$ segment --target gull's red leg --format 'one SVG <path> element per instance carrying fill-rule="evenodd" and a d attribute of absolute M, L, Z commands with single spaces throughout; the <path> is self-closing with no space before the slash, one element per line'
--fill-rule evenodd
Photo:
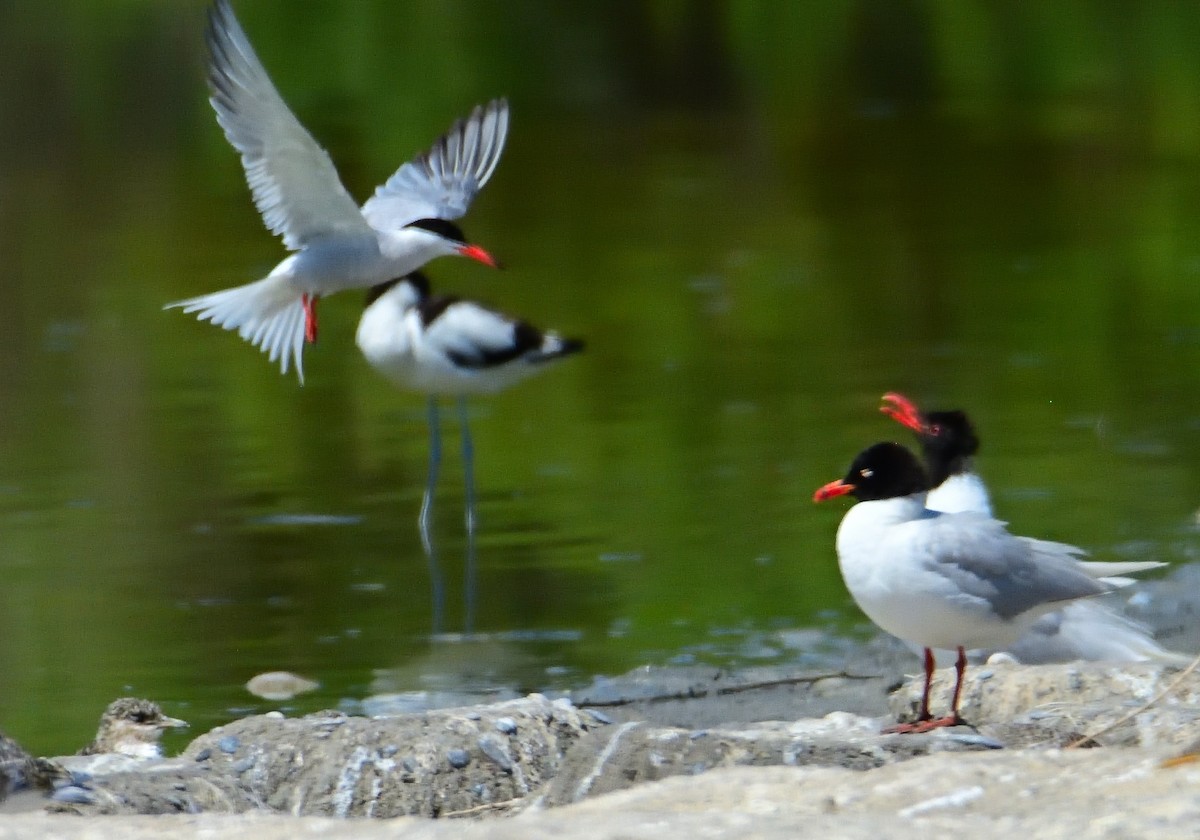
<path fill-rule="evenodd" d="M 964 647 L 960 645 L 957 650 L 958 654 L 956 662 L 956 683 L 953 695 L 950 718 L 954 721 L 952 725 L 958 725 L 964 723 L 959 713 L 959 707 L 967 664 L 967 660 Z"/>
<path fill-rule="evenodd" d="M 933 676 L 936 664 L 933 652 L 931 648 L 926 647 L 924 650 L 924 666 L 925 678 L 921 706 L 918 721 L 926 721 L 932 718 L 930 710 L 930 696 Z"/>
<path fill-rule="evenodd" d="M 925 687 L 920 714 L 917 722 L 899 725 L 884 729 L 883 733 L 922 733 L 938 728 L 962 725 L 966 723 L 959 714 L 959 707 L 967 663 L 967 659 L 964 647 L 959 646 L 957 650 L 958 654 L 955 667 L 956 679 L 950 714 L 944 717 L 933 719 L 929 711 L 929 699 L 934 661 L 931 649 L 925 648 L 926 676 Z"/>
<path fill-rule="evenodd" d="M 932 649 L 924 648 L 924 683 L 919 713 L 916 722 L 899 724 L 884 729 L 883 734 L 904 733 L 909 733 L 925 731 L 932 717 L 930 710 L 930 699 L 932 680 L 936 665 L 935 659 Z"/>

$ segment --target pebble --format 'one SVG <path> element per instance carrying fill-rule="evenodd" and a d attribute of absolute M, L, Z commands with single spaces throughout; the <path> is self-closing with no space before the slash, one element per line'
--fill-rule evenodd
<path fill-rule="evenodd" d="M 66 785 L 54 791 L 51 797 L 53 801 L 75 804 L 93 804 L 96 800 L 95 795 L 90 791 L 76 785 Z"/>
<path fill-rule="evenodd" d="M 394 744 L 389 744 L 380 748 L 380 755 L 385 758 L 389 758 L 395 755 L 398 751 L 398 746 Z"/>
<path fill-rule="evenodd" d="M 457 769 L 465 768 L 470 762 L 470 754 L 465 750 L 456 748 L 448 751 L 447 758 L 451 766 Z"/>
<path fill-rule="evenodd" d="M 990 749 L 1003 749 L 1005 746 L 1001 741 L 981 734 L 967 733 L 953 733 L 947 732 L 942 737 L 957 743 L 961 743 L 965 745 L 978 746 Z"/>
<path fill-rule="evenodd" d="M 610 725 L 614 723 L 614 721 L 611 717 L 604 713 L 595 709 L 586 709 L 587 713 L 595 720 L 601 724 Z"/>
<path fill-rule="evenodd" d="M 240 745 L 240 739 L 235 736 L 229 735 L 223 737 L 219 740 L 217 745 L 220 750 L 228 754 L 232 754 L 236 752 Z"/>
<path fill-rule="evenodd" d="M 518 728 L 516 722 L 510 717 L 502 717 L 495 720 L 494 725 L 495 729 L 504 734 L 512 735 L 516 733 Z"/>
<path fill-rule="evenodd" d="M 253 767 L 255 763 L 253 759 L 246 757 L 234 763 L 231 768 L 234 773 L 240 774 L 245 772 Z"/>
<path fill-rule="evenodd" d="M 200 762 L 207 761 L 212 755 L 212 749 L 206 747 L 198 752 L 195 757 L 195 762 Z"/>
<path fill-rule="evenodd" d="M 407 756 L 401 761 L 402 766 L 406 771 L 411 773 L 416 771 L 418 767 L 418 763 L 414 756 Z"/>
<path fill-rule="evenodd" d="M 478 745 L 481 751 L 505 773 L 511 773 L 513 769 L 513 761 L 505 747 L 492 736 L 483 736 L 478 741 Z"/>
<path fill-rule="evenodd" d="M 475 721 L 479 721 L 482 717 L 479 712 L 468 712 L 465 716 L 467 720 Z"/>

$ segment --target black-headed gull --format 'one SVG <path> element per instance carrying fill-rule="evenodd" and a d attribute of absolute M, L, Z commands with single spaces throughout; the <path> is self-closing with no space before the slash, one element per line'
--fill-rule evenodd
<path fill-rule="evenodd" d="M 495 393 L 546 368 L 547 363 L 583 350 L 583 342 L 543 331 L 470 300 L 431 294 L 428 279 L 417 271 L 371 289 L 356 333 L 356 343 L 371 366 L 399 387 L 428 395 L 431 446 L 428 478 L 419 517 L 422 537 L 429 548 L 428 528 L 441 453 L 437 396 L 457 396 L 462 434 L 468 530 L 474 529 L 473 455 L 464 399 L 469 395 Z"/>
<path fill-rule="evenodd" d="M 982 661 L 996 653 L 1005 653 L 1026 665 L 1079 660 L 1104 661 L 1156 661 L 1186 663 L 1190 658 L 1162 648 L 1153 638 L 1148 628 L 1118 613 L 1101 600 L 1080 600 L 1042 616 L 1023 636 L 1003 650 L 968 650 L 970 661 Z M 973 512 L 993 516 L 993 510 L 986 485 L 972 466 L 981 442 L 968 415 L 961 410 L 921 411 L 912 401 L 900 394 L 889 392 L 883 396 L 881 411 L 914 431 L 917 435 L 932 488 L 927 496 L 926 507 L 943 512 Z"/>
<path fill-rule="evenodd" d="M 1132 581 L 1120 576 L 1165 565 L 1157 562 L 1093 563 L 1080 560 L 1083 550 L 1071 545 L 1012 535 L 1003 523 L 979 513 L 942 513 L 926 508 L 927 475 L 915 455 L 899 444 L 887 442 L 868 447 L 855 458 L 845 477 L 822 486 L 814 493 L 814 502 L 850 493 L 859 500 L 843 517 L 837 533 L 836 548 L 842 576 L 857 605 L 881 629 L 924 648 L 925 683 L 917 722 L 890 728 L 891 732 L 919 732 L 963 722 L 958 712 L 968 649 L 1007 647 L 1028 631 L 1039 617 L 1077 599 L 1103 594 Z M 949 715 L 935 720 L 929 712 L 929 696 L 935 664 L 934 649 L 957 650 L 956 683 Z"/>
<path fill-rule="evenodd" d="M 210 10 L 208 31 L 210 100 L 228 140 L 240 154 L 255 204 L 269 230 L 281 236 L 291 253 L 260 281 L 169 304 L 238 334 L 262 350 L 286 374 L 291 364 L 303 383 L 302 353 L 305 342 L 316 341 L 317 327 L 315 307 L 318 297 L 349 288 L 366 288 L 406 274 L 441 256 L 462 255 L 496 268 L 497 263 L 487 251 L 468 242 L 453 221 L 461 217 L 495 170 L 505 143 L 509 120 L 508 103 L 501 98 L 475 108 L 467 118 L 458 121 L 426 152 L 400 167 L 360 209 L 342 184 L 330 158 L 295 117 L 273 85 L 226 0 L 217 0 Z"/>

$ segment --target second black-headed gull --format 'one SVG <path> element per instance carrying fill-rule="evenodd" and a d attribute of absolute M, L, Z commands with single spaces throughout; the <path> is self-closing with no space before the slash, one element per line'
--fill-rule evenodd
<path fill-rule="evenodd" d="M 969 649 L 1006 647 L 1028 631 L 1039 617 L 1077 599 L 1100 595 L 1133 581 L 1121 576 L 1165 565 L 1157 562 L 1093 563 L 1079 559 L 1086 552 L 1074 546 L 1010 534 L 1003 523 L 979 513 L 942 513 L 926 508 L 927 475 L 915 455 L 899 444 L 887 442 L 868 447 L 855 458 L 845 477 L 822 486 L 814 494 L 815 502 L 850 493 L 859 501 L 843 517 L 835 539 L 839 566 L 849 592 L 862 611 L 883 630 L 924 649 L 925 683 L 917 722 L 890 728 L 892 732 L 920 732 L 961 723 L 959 705 Z M 956 683 L 949 715 L 934 719 L 930 712 L 929 697 L 935 665 L 934 649 L 957 650 Z"/>
<path fill-rule="evenodd" d="M 1165 649 L 1154 640 L 1148 628 L 1118 613 L 1101 599 L 1076 601 L 1042 616 L 1024 635 L 1001 651 L 993 649 L 967 651 L 970 661 L 982 661 L 995 653 L 1006 653 L 1026 665 L 1079 660 L 1106 661 L 1155 661 L 1185 663 L 1191 658 Z M 882 412 L 914 431 L 920 444 L 931 487 L 926 504 L 930 509 L 949 513 L 972 512 L 993 516 L 993 511 L 987 487 L 972 464 L 981 442 L 966 412 L 959 410 L 921 411 L 912 400 L 894 392 L 883 395 Z"/>
<path fill-rule="evenodd" d="M 371 288 L 356 334 L 356 343 L 371 366 L 399 387 L 427 395 L 431 445 L 428 477 L 418 521 L 423 539 L 429 548 L 429 523 L 441 454 L 437 398 L 444 395 L 458 397 L 466 489 L 467 529 L 474 529 L 473 454 L 464 401 L 467 395 L 495 393 L 546 368 L 547 363 L 583 350 L 583 342 L 539 329 L 473 301 L 431 293 L 428 279 L 417 271 L 408 276 Z"/>
<path fill-rule="evenodd" d="M 210 100 L 228 140 L 240 154 L 254 201 L 266 225 L 292 251 L 263 280 L 168 304 L 233 331 L 262 350 L 285 374 L 292 365 L 303 383 L 302 348 L 317 337 L 316 305 L 317 297 L 350 288 L 367 288 L 406 274 L 441 256 L 462 255 L 496 268 L 497 262 L 487 251 L 468 242 L 453 220 L 459 219 L 494 172 L 507 139 L 509 104 L 501 98 L 475 108 L 467 118 L 458 121 L 427 151 L 399 168 L 361 208 L 344 188 L 329 157 L 295 117 L 273 85 L 226 0 L 217 0 L 210 9 L 208 31 Z"/>

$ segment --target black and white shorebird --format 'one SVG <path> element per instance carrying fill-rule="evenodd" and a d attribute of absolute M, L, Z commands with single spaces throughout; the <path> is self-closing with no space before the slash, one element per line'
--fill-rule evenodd
<path fill-rule="evenodd" d="M 862 611 L 883 630 L 924 649 L 924 686 L 917 722 L 892 727 L 885 732 L 919 732 L 960 723 L 959 706 L 969 649 L 1003 649 L 1028 632 L 1040 617 L 1078 599 L 1096 596 L 1133 582 L 1126 575 L 1165 565 L 1157 562 L 1094 563 L 1078 559 L 1086 553 L 1075 546 L 1013 535 L 1003 523 L 976 512 L 942 513 L 925 506 L 929 480 L 915 455 L 899 444 L 888 442 L 873 445 L 857 455 L 845 477 L 822 486 L 814 493 L 814 502 L 850 493 L 859 501 L 844 515 L 835 539 L 839 566 L 848 590 Z M 930 712 L 930 692 L 935 665 L 935 649 L 956 650 L 956 682 L 949 715 L 934 719 Z"/>
<path fill-rule="evenodd" d="M 1001 651 L 990 649 L 968 651 L 968 659 L 980 662 L 997 653 L 1005 653 L 1026 665 L 1079 660 L 1106 661 L 1155 661 L 1185 664 L 1191 658 L 1165 649 L 1154 640 L 1148 628 L 1118 613 L 1102 600 L 1086 599 L 1069 603 L 1040 617 L 1026 633 Z M 929 509 L 946 513 L 971 512 L 993 517 L 993 510 L 988 489 L 974 467 L 974 457 L 979 450 L 980 440 L 966 412 L 959 410 L 922 411 L 909 399 L 895 392 L 883 395 L 882 412 L 915 432 L 920 445 L 931 487 L 925 504 Z"/>
<path fill-rule="evenodd" d="M 552 362 L 583 350 L 583 342 L 544 331 L 471 300 L 431 293 L 428 278 L 416 271 L 406 276 L 374 287 L 368 292 L 367 305 L 358 325 L 356 343 L 371 366 L 398 387 L 428 395 L 428 418 L 430 430 L 430 456 L 428 476 L 419 517 L 420 530 L 428 548 L 428 529 L 441 455 L 438 408 L 439 396 L 457 397 L 461 428 L 468 532 L 474 529 L 473 451 L 466 412 L 466 396 L 495 393 L 543 370 Z"/>
<path fill-rule="evenodd" d="M 276 90 L 226 0 L 217 0 L 210 9 L 208 30 L 210 100 L 228 140 L 240 154 L 254 202 L 269 230 L 280 236 L 291 254 L 260 281 L 169 304 L 238 334 L 278 362 L 284 375 L 292 365 L 303 383 L 302 355 L 305 342 L 317 340 L 316 304 L 318 297 L 351 288 L 367 288 L 413 271 L 439 256 L 460 255 L 497 268 L 496 260 L 481 247 L 469 243 L 453 221 L 462 217 L 496 168 L 507 138 L 509 105 L 501 98 L 475 108 L 467 118 L 458 121 L 426 152 L 400 167 L 360 208 L 341 183 L 330 158 L 295 117 Z"/>
<path fill-rule="evenodd" d="M 115 700 L 106 708 L 100 719 L 95 739 L 76 754 L 81 756 L 113 753 L 138 758 L 156 758 L 163 755 L 159 739 L 167 728 L 187 728 L 187 722 L 165 715 L 157 703 L 144 699 L 127 697 Z"/>

